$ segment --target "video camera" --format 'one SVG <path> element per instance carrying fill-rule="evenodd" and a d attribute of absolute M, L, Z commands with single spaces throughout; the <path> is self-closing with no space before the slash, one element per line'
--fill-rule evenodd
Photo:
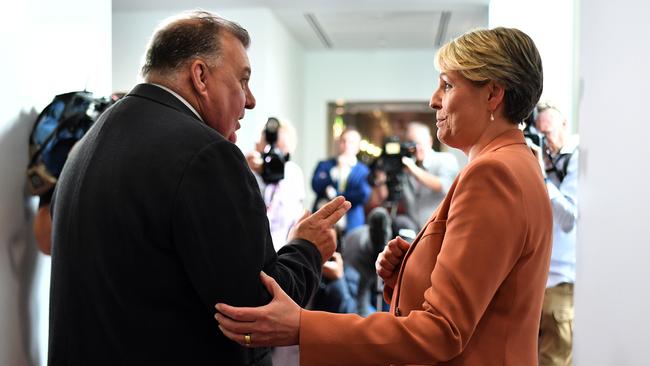
<path fill-rule="evenodd" d="M 274 117 L 269 117 L 265 126 L 264 133 L 265 139 L 267 143 L 262 154 L 262 172 L 261 176 L 265 183 L 276 183 L 283 179 L 284 179 L 284 170 L 286 162 L 289 160 L 289 154 L 284 155 L 281 150 L 277 147 L 278 133 L 280 127 L 280 123 L 278 119 Z"/>
<path fill-rule="evenodd" d="M 389 192 L 387 200 L 392 203 L 399 201 L 402 196 L 403 187 L 402 182 L 404 174 L 403 167 L 402 158 L 407 157 L 412 158 L 416 149 L 416 142 L 408 141 L 400 141 L 399 137 L 395 136 L 389 136 L 384 141 L 384 146 L 381 156 L 375 162 L 373 170 L 380 170 L 386 173 L 386 184 Z"/>

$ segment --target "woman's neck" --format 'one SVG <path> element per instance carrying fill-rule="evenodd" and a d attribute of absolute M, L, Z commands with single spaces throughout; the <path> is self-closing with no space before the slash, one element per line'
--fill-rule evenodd
<path fill-rule="evenodd" d="M 518 129 L 518 126 L 502 118 L 498 118 L 491 122 L 484 132 L 477 141 L 477 142 L 464 151 L 468 157 L 468 161 L 471 161 L 478 156 L 483 149 L 492 141 L 498 136 L 502 134 L 507 131 L 512 130 Z"/>

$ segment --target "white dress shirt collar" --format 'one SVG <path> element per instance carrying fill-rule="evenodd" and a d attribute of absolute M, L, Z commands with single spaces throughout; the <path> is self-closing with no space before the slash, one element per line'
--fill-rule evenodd
<path fill-rule="evenodd" d="M 154 85 L 172 94 L 173 95 L 189 108 L 202 122 L 203 120 L 202 118 L 199 114 L 191 104 L 180 95 L 171 89 L 159 84 L 152 83 L 152 85 Z"/>

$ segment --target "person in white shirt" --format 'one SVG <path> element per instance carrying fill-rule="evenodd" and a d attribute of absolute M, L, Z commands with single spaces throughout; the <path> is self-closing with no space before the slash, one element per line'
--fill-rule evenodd
<path fill-rule="evenodd" d="M 305 190 L 303 172 L 299 165 L 290 160 L 286 161 L 284 167 L 284 178 L 277 183 L 266 183 L 261 176 L 263 167 L 262 154 L 268 144 L 263 130 L 260 139 L 256 144 L 255 149 L 247 154 L 247 161 L 257 181 L 265 203 L 274 247 L 277 252 L 285 244 L 289 231 L 305 212 L 303 204 L 305 196 Z M 277 134 L 277 140 L 276 145 L 283 155 L 289 157 L 294 152 L 297 145 L 297 135 L 294 127 L 288 120 L 279 120 L 280 124 Z"/>
<path fill-rule="evenodd" d="M 545 136 L 544 173 L 553 211 L 553 244 L 549 273 L 542 311 L 539 345 L 539 366 L 567 366 L 572 364 L 572 342 L 574 313 L 573 298 L 573 290 L 575 279 L 576 251 L 576 233 L 578 186 L 578 164 L 579 156 L 577 136 L 572 136 L 569 131 L 567 120 L 555 106 L 546 102 L 537 105 L 536 129 Z"/>

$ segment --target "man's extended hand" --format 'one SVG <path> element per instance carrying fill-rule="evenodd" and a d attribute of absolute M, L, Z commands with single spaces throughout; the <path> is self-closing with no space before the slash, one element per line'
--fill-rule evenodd
<path fill-rule="evenodd" d="M 351 203 L 345 200 L 342 196 L 338 196 L 311 215 L 307 211 L 303 216 L 294 226 L 289 233 L 289 240 L 300 238 L 312 242 L 317 248 L 321 254 L 323 263 L 331 257 L 336 248 L 336 235 L 333 226 L 351 207 Z"/>

